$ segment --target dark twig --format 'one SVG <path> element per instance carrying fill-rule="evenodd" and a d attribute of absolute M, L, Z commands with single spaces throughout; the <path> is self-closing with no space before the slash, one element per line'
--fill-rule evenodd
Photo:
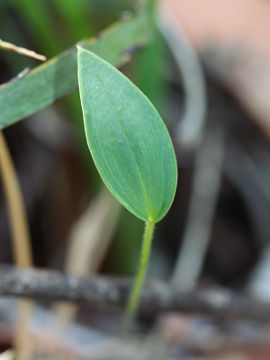
<path fill-rule="evenodd" d="M 130 280 L 125 279 L 107 278 L 103 277 L 81 278 L 53 271 L 45 271 L 29 269 L 16 268 L 9 266 L 0 266 L 0 295 L 20 297 L 29 297 L 36 300 L 41 300 L 57 301 L 62 300 L 80 303 L 85 303 L 93 307 L 122 307 L 126 304 L 131 286 Z M 266 322 L 270 322 L 270 303 L 264 302 L 245 295 L 239 295 L 223 289 L 200 289 L 189 291 L 178 291 L 164 283 L 159 281 L 147 281 L 142 294 L 140 311 L 148 315 L 155 315 L 165 311 L 176 311 L 192 313 L 199 313 L 212 316 L 222 320 L 237 319 L 243 319 L 256 320 Z"/>

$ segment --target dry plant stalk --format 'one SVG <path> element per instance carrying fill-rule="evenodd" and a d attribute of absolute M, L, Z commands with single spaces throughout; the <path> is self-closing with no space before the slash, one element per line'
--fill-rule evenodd
<path fill-rule="evenodd" d="M 119 203 L 114 199 L 105 187 L 104 187 L 82 215 L 74 225 L 72 229 L 68 243 L 67 255 L 66 258 L 65 271 L 71 274 L 79 276 L 85 276 L 96 273 L 104 257 L 111 242 L 119 217 L 121 208 Z M 61 304 L 56 306 L 55 310 L 59 320 L 58 329 L 56 329 L 57 333 L 61 333 L 66 326 L 73 320 L 77 312 L 77 305 L 71 304 Z"/>
<path fill-rule="evenodd" d="M 22 196 L 17 176 L 4 136 L 0 130 L 0 167 L 4 191 L 7 203 L 10 225 L 12 236 L 14 256 L 16 265 L 22 267 L 31 267 L 33 263 L 31 246 L 29 230 Z M 26 325 L 30 317 L 32 306 L 32 301 L 28 300 L 20 300 L 18 308 L 18 319 L 15 343 L 16 351 L 16 358 L 19 360 L 29 360 L 31 353 L 30 333 L 26 330 L 27 326 Z"/>
<path fill-rule="evenodd" d="M 40 61 L 45 61 L 47 60 L 46 56 L 39 54 L 34 51 L 21 47 L 15 45 L 9 42 L 3 41 L 1 38 L 0 40 L 0 49 L 2 49 L 10 52 L 14 52 L 18 54 L 33 58 Z"/>

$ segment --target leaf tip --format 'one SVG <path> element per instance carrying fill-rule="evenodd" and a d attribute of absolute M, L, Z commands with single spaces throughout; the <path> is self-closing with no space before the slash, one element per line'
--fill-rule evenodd
<path fill-rule="evenodd" d="M 83 49 L 81 45 L 77 44 L 76 47 L 78 52 L 79 52 Z"/>
<path fill-rule="evenodd" d="M 76 46 L 78 54 L 80 54 L 84 52 L 88 52 L 89 54 L 89 51 L 84 48 L 79 44 L 76 45 Z"/>

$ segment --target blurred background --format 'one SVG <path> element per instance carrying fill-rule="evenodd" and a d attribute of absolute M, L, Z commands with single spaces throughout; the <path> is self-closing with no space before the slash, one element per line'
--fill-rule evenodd
<path fill-rule="evenodd" d="M 234 2 L 219 0 L 160 0 L 157 4 L 152 41 L 142 49 L 133 49 L 131 61 L 121 69 L 150 99 L 161 114 L 171 134 L 178 160 L 179 180 L 175 201 L 169 213 L 156 229 L 149 271 L 149 276 L 164 280 L 181 289 L 221 286 L 270 301 L 270 221 L 270 145 L 270 2 L 266 0 L 241 0 Z M 35 266 L 68 271 L 80 275 L 100 273 L 112 276 L 134 276 L 140 251 L 143 223 L 119 206 L 103 186 L 94 166 L 85 141 L 78 90 L 52 105 L 4 131 L 21 186 L 30 227 Z M 59 54 L 79 41 L 97 36 L 99 32 L 117 22 L 125 21 L 145 11 L 146 2 L 131 0 L 1 0 L 0 5 L 0 38 L 43 54 L 49 59 Z M 268 329 L 263 328 L 259 347 L 254 343 L 258 329 L 248 325 L 243 329 L 238 323 L 225 333 L 233 338 L 240 336 L 246 347 L 231 345 L 237 357 L 228 355 L 228 359 L 270 359 L 269 346 L 261 340 L 269 337 Z M 78 313 L 71 309 L 64 311 L 66 317 L 105 332 L 115 332 L 117 315 L 105 310 L 97 312 L 82 307 Z M 38 65 L 37 61 L 12 53 L 0 51 L 0 84 L 8 82 L 27 68 L 31 69 Z M 179 333 L 187 328 L 192 339 L 215 325 L 209 320 L 179 318 L 177 314 L 160 325 L 183 340 Z M 11 235 L 4 195 L 0 187 L 0 263 L 13 263 Z M 220 353 L 199 358 L 226 359 L 221 345 Z M 195 353 L 185 348 L 185 358 Z"/>

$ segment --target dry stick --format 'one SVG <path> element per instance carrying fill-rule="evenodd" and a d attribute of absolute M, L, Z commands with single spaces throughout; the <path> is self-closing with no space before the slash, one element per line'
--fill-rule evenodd
<path fill-rule="evenodd" d="M 113 234 L 119 218 L 121 207 L 119 203 L 115 200 L 104 186 L 98 196 L 92 201 L 87 209 L 73 227 L 69 238 L 67 255 L 65 267 L 65 271 L 71 274 L 79 276 L 84 276 L 95 273 L 98 269 L 112 240 Z M 70 322 L 72 321 L 76 314 L 77 310 L 76 306 L 69 304 L 64 304 L 57 307 L 56 312 L 59 317 L 60 322 L 59 327 L 59 331 Z"/>
<path fill-rule="evenodd" d="M 4 191 L 6 198 L 8 208 L 10 225 L 12 235 L 14 256 L 16 264 L 21 267 L 31 267 L 33 264 L 30 238 L 27 220 L 21 192 L 16 173 L 3 133 L 0 130 L 0 167 Z M 27 360 L 30 358 L 31 350 L 30 337 L 28 331 L 26 331 L 26 325 L 30 317 L 32 306 L 32 302 L 28 300 L 21 300 L 18 305 L 18 320 L 15 345 L 16 347 L 17 359 L 22 360 Z"/>
<path fill-rule="evenodd" d="M 11 52 L 14 52 L 21 55 L 33 58 L 40 61 L 45 61 L 48 59 L 43 55 L 39 54 L 34 51 L 21 47 L 19 47 L 9 42 L 3 41 L 1 38 L 0 41 L 0 49 Z"/>
<path fill-rule="evenodd" d="M 0 295 L 31 298 L 37 300 L 60 301 L 69 301 L 75 303 L 84 303 L 93 308 L 124 308 L 129 297 L 132 284 L 132 280 L 112 278 L 97 276 L 90 278 L 81 278 L 53 271 L 41 271 L 37 269 L 16 268 L 2 265 L 0 268 Z M 246 294 L 238 294 L 234 292 L 220 288 L 208 289 L 198 289 L 182 291 L 175 288 L 164 282 L 152 280 L 147 280 L 143 288 L 142 295 L 140 301 L 140 313 L 149 316 L 159 316 L 162 312 L 175 311 L 187 313 L 194 313 L 206 315 L 222 320 L 229 320 L 246 319 L 259 321 L 263 323 L 269 323 L 270 319 L 270 303 L 257 299 Z"/>
<path fill-rule="evenodd" d="M 9 219 L 11 227 L 12 237 L 14 244 L 14 254 L 16 265 L 27 267 L 33 264 L 31 252 L 30 238 L 24 206 L 19 184 L 9 151 L 3 134 L 4 133 L 0 132 L 0 162 L 3 185 L 7 201 L 10 218 Z"/>

